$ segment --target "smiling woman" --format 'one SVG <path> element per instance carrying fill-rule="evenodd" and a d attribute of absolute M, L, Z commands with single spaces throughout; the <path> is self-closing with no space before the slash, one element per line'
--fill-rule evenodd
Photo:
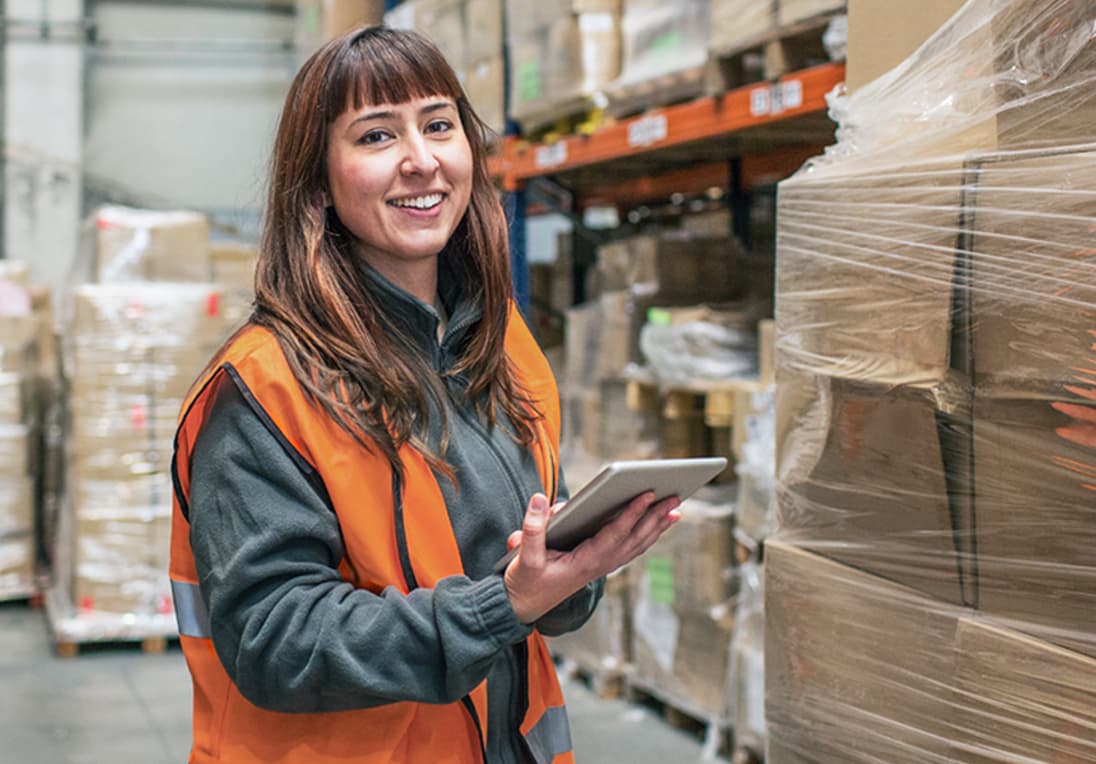
<path fill-rule="evenodd" d="M 571 631 L 589 618 L 602 594 L 604 575 L 645 551 L 677 518 L 676 501 L 637 497 L 604 530 L 566 554 L 546 549 L 543 534 L 555 500 L 567 497 L 559 467 L 559 402 L 550 368 L 512 302 L 504 217 L 486 171 L 484 127 L 472 110 L 453 71 L 433 44 L 415 33 L 376 27 L 357 30 L 326 44 L 301 68 L 286 99 L 273 153 L 253 315 L 197 379 L 180 418 L 175 455 L 171 575 L 182 642 L 195 689 L 192 764 L 327 764 L 337 762 L 572 762 L 564 700 L 543 637 Z M 492 570 L 494 562 L 520 542 L 520 551 L 501 575 Z"/>

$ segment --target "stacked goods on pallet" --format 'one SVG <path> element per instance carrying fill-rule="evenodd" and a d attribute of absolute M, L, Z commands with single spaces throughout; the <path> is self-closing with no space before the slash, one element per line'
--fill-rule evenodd
<path fill-rule="evenodd" d="M 1096 761 L 1096 347 L 1096 215 L 1096 159 L 1089 128 L 1096 113 L 1093 5 L 1072 0 L 970 2 L 904 64 L 836 104 L 841 138 L 834 150 L 780 187 L 777 362 L 778 541 L 766 545 L 766 672 L 770 762 Z"/>
<path fill-rule="evenodd" d="M 59 645 L 104 639 L 160 637 L 174 634 L 175 624 L 167 572 L 172 499 L 171 460 L 175 423 L 188 388 L 216 348 L 244 318 L 250 292 L 242 283 L 227 287 L 209 282 L 210 270 L 247 281 L 249 251 L 243 247 L 208 243 L 208 222 L 200 213 L 162 213 L 113 207 L 98 211 L 96 257 L 100 282 L 73 289 L 65 351 L 68 407 L 66 498 L 54 554 L 54 584 L 47 601 L 52 629 Z M 175 281 L 142 279 L 163 275 Z"/>
<path fill-rule="evenodd" d="M 771 35 L 775 24 L 775 3 L 771 0 L 710 0 L 711 23 L 709 28 L 708 47 L 714 53 L 720 53 L 740 50 L 746 47 L 751 47 Z"/>
<path fill-rule="evenodd" d="M 626 114 L 695 97 L 703 91 L 710 21 L 710 0 L 688 0 L 676 3 L 667 3 L 660 0 L 624 0 L 621 26 L 622 52 L 620 75 L 609 90 L 610 110 L 616 114 Z"/>
<path fill-rule="evenodd" d="M 460 78 L 469 100 L 483 121 L 494 131 L 501 134 L 505 125 L 504 100 L 504 80 L 502 0 L 406 0 L 384 14 L 385 25 L 395 28 L 416 30 L 432 39 L 443 53 Z"/>
<path fill-rule="evenodd" d="M 510 69 L 509 100 L 510 116 L 521 124 L 524 131 L 531 131 L 599 107 L 604 89 L 620 72 L 620 0 L 506 0 L 506 30 Z"/>
<path fill-rule="evenodd" d="M 777 22 L 780 27 L 788 27 L 814 18 L 844 12 L 848 0 L 776 0 Z"/>
<path fill-rule="evenodd" d="M 464 5 L 465 42 L 464 47 L 465 58 L 461 64 L 460 74 L 463 85 L 470 102 L 487 125 L 500 135 L 505 129 L 505 86 L 504 33 L 502 0 L 465 0 Z"/>
<path fill-rule="evenodd" d="M 376 24 L 381 22 L 385 5 L 384 0 L 296 0 L 296 22 L 294 32 L 294 39 L 298 55 L 302 61 L 324 43 L 350 29 L 367 24 Z"/>
<path fill-rule="evenodd" d="M 618 694 L 622 680 L 631 667 L 631 590 L 628 567 L 611 573 L 607 578 L 604 595 L 590 619 L 580 628 L 570 633 L 547 640 L 552 652 L 589 677 L 596 692 L 604 697 Z"/>
<path fill-rule="evenodd" d="M 728 237 L 697 237 L 679 231 L 630 237 L 599 247 L 597 268 L 600 294 L 596 300 L 569 310 L 567 321 L 567 356 L 564 395 L 565 410 L 571 413 L 571 432 L 582 431 L 586 451 L 602 459 L 650 456 L 651 419 L 640 412 L 630 412 L 628 369 L 643 360 L 639 344 L 648 309 L 657 306 L 682 306 L 733 299 L 742 286 L 738 276 L 739 250 Z"/>
<path fill-rule="evenodd" d="M 728 681 L 738 579 L 733 540 L 733 505 L 719 489 L 707 488 L 681 505 L 682 519 L 631 567 L 636 568 L 632 631 L 632 668 L 629 684 L 687 714 L 721 729 L 729 725 L 732 712 Z"/>
<path fill-rule="evenodd" d="M 34 434 L 33 410 L 28 401 L 33 376 L 34 328 L 30 296 L 22 282 L 24 274 L 6 268 L 7 273 L 0 273 L 0 600 L 29 597 L 35 590 L 34 572 L 36 559 L 32 467 L 32 446 Z"/>

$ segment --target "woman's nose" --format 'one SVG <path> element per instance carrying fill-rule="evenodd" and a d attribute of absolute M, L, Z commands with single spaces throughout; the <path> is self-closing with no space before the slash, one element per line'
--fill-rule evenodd
<path fill-rule="evenodd" d="M 404 159 L 401 164 L 401 170 L 406 174 L 430 174 L 437 170 L 439 164 L 437 159 L 424 137 L 420 134 L 414 134 L 407 139 Z"/>

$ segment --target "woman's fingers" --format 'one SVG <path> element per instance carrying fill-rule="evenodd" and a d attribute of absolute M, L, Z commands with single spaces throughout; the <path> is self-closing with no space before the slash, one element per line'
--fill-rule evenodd
<path fill-rule="evenodd" d="M 536 493 L 530 500 L 523 521 L 521 533 L 521 550 L 518 555 L 522 565 L 534 568 L 541 568 L 546 564 L 547 553 L 545 535 L 547 523 L 550 515 L 550 509 L 547 497 L 540 493 Z"/>

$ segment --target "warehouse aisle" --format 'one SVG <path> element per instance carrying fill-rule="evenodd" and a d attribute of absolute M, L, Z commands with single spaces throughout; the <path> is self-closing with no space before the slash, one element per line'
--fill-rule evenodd
<path fill-rule="evenodd" d="M 189 750 L 190 690 L 181 652 L 175 647 L 162 655 L 148 655 L 129 649 L 91 649 L 74 659 L 56 659 L 49 644 L 44 614 L 19 603 L 0 603 L 0 742 L 0 761 L 40 764 L 182 764 Z M 579 764 L 657 764 L 698 761 L 701 755 L 700 740 L 669 727 L 651 711 L 619 700 L 601 700 L 573 680 L 565 684 Z"/>

